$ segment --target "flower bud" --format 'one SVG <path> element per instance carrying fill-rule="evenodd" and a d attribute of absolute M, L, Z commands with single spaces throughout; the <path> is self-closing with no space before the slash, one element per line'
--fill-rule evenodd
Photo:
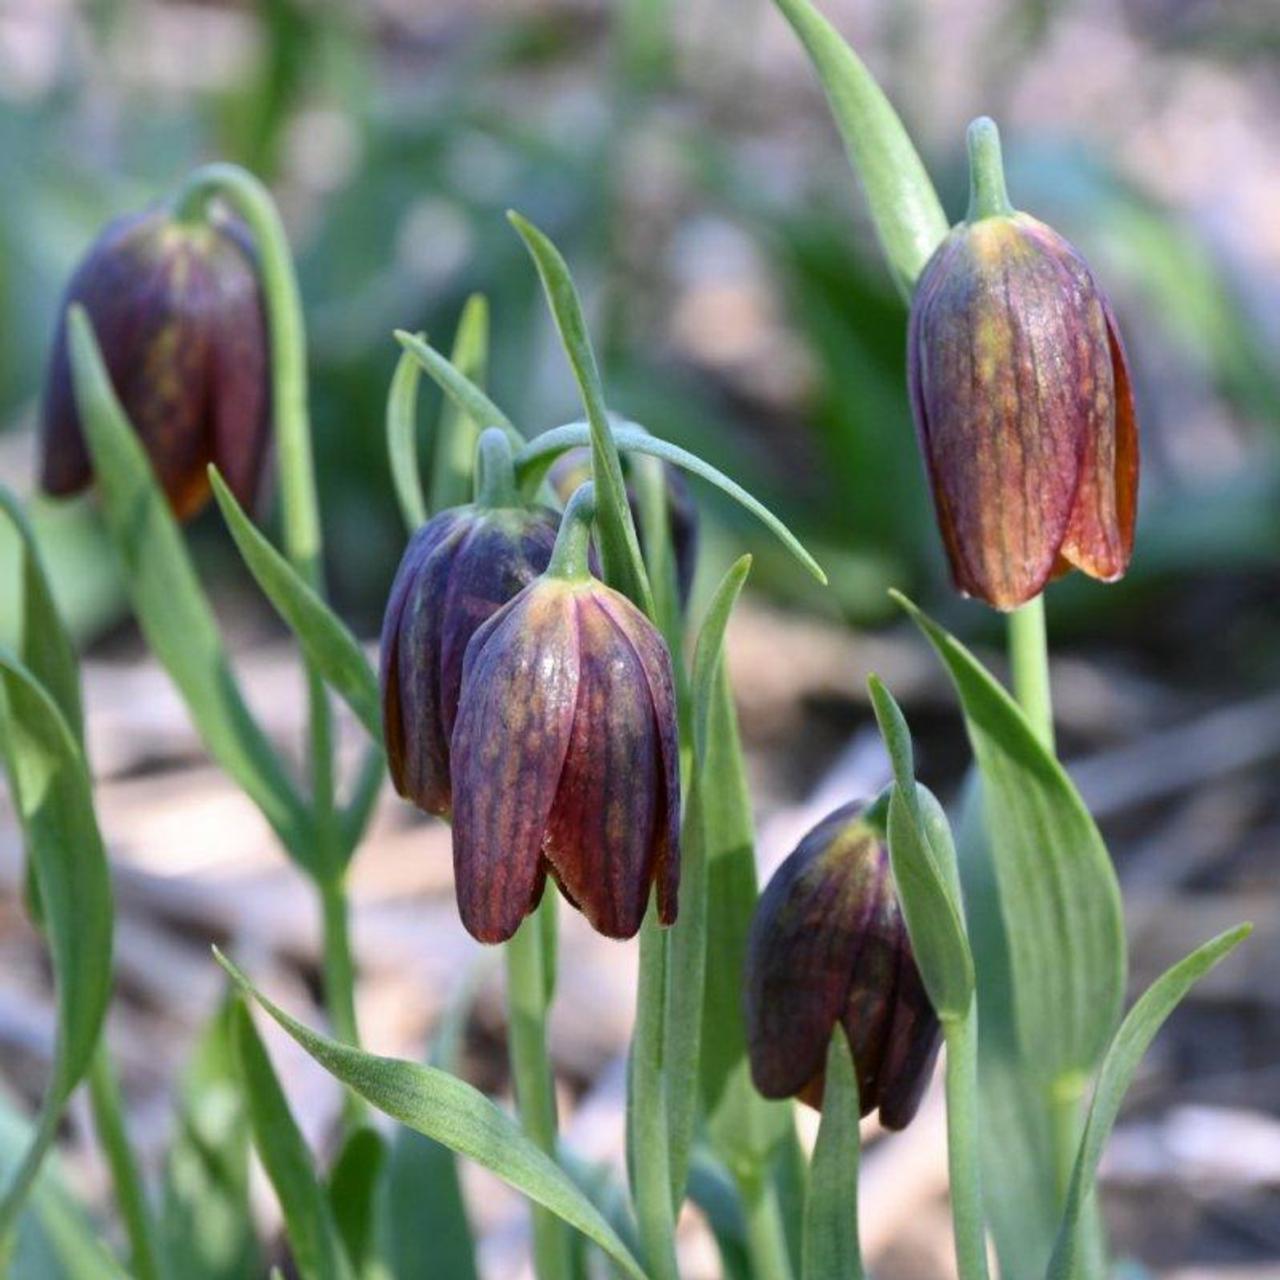
<path fill-rule="evenodd" d="M 905 1128 L 916 1112 L 940 1045 L 940 1027 L 918 972 L 895 891 L 884 837 L 866 818 L 864 806 L 856 803 L 842 806 L 813 828 L 781 865 L 760 898 L 749 934 L 744 988 L 749 1060 L 755 1086 L 767 1098 L 797 1096 L 814 1107 L 821 1107 L 827 1049 L 837 1024 L 843 1025 L 854 1055 L 863 1116 L 879 1108 L 881 1122 L 889 1129 Z"/>
<path fill-rule="evenodd" d="M 998 135 L 991 120 L 978 120 L 970 129 L 972 192 L 968 219 L 951 230 L 925 267 L 912 300 L 908 340 L 910 399 L 956 587 L 1003 611 L 1013 609 L 1038 595 L 1050 579 L 1075 568 L 1106 582 L 1123 577 L 1132 553 L 1138 472 L 1137 429 L 1126 358 L 1110 305 L 1080 254 L 1054 230 L 1009 205 L 1000 168 Z"/>
<path fill-rule="evenodd" d="M 185 223 L 159 207 L 115 220 L 101 234 L 71 278 L 62 303 L 43 402 L 41 487 L 55 497 L 78 492 L 91 482 L 91 466 L 73 392 L 65 322 L 68 306 L 77 302 L 86 307 L 116 394 L 144 447 L 176 517 L 186 519 L 198 512 L 209 496 L 207 465 L 215 462 L 241 505 L 253 505 L 269 439 L 270 397 L 268 343 L 262 298 L 247 237 L 240 223 L 227 219 Z"/>
<path fill-rule="evenodd" d="M 380 672 L 385 740 L 390 773 L 397 791 L 427 812 L 445 816 L 451 811 L 450 750 L 467 646 L 479 627 L 540 574 L 549 562 L 560 519 L 549 508 L 493 507 L 474 505 L 442 511 L 418 530 L 408 544 L 392 586 L 382 628 Z"/>
<path fill-rule="evenodd" d="M 451 749 L 455 878 L 462 923 L 481 942 L 508 940 L 540 900 L 548 871 L 597 932 L 626 939 L 638 932 L 655 883 L 660 920 L 669 924 L 676 916 L 679 869 L 679 768 L 674 687 L 670 655 L 660 634 L 628 600 L 590 575 L 586 563 L 591 486 L 583 486 L 564 516 L 555 554 L 548 570 L 479 629 L 468 647 Z"/>
<path fill-rule="evenodd" d="M 675 564 L 677 589 L 681 608 L 687 608 L 695 576 L 699 539 L 698 512 L 684 477 L 678 468 L 663 462 L 662 469 L 665 486 L 669 534 Z M 563 504 L 582 483 L 591 480 L 591 454 L 588 448 L 576 448 L 567 451 L 556 460 L 548 474 L 550 486 Z M 647 554 L 644 523 L 634 489 L 627 485 L 627 499 L 642 551 Z"/>

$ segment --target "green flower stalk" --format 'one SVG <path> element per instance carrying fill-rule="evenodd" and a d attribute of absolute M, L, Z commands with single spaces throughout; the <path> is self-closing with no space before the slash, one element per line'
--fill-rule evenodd
<path fill-rule="evenodd" d="M 1005 191 L 996 126 L 984 117 L 970 127 L 971 200 L 967 218 L 950 231 L 924 269 L 912 300 L 908 346 L 911 401 L 944 542 L 957 588 L 1003 611 L 1013 610 L 1040 594 L 1049 580 L 1075 568 L 1108 583 L 1124 575 L 1132 553 L 1139 463 L 1137 428 L 1126 358 L 1111 306 L 1080 254 L 1050 227 L 1012 208 Z"/>

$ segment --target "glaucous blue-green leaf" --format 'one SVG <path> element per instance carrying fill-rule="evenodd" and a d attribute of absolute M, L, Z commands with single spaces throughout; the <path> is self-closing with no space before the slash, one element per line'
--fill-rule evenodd
<path fill-rule="evenodd" d="M 250 1206 L 249 1181 L 250 1144 L 235 1044 L 233 1014 L 238 998 L 231 995 L 219 1005 L 200 1036 L 179 1082 L 174 1134 L 164 1164 L 161 1228 L 168 1275 L 183 1280 L 237 1280 L 262 1273 L 262 1262 Z"/>
<path fill-rule="evenodd" d="M 331 1214 L 346 1255 L 356 1276 L 373 1276 L 379 1264 L 376 1233 L 378 1200 L 382 1188 L 388 1153 L 387 1144 L 379 1133 L 366 1123 L 350 1130 L 335 1160 L 328 1179 L 327 1193 Z"/>
<path fill-rule="evenodd" d="M 699 456 L 652 434 L 639 425 L 609 416 L 608 425 L 617 449 L 654 457 L 676 466 L 713 485 L 762 522 L 805 569 L 821 583 L 827 582 L 826 573 L 785 524 L 750 493 Z M 559 455 L 568 450 L 590 444 L 592 428 L 586 423 L 576 422 L 556 427 L 534 438 L 516 452 L 515 462 L 521 485 L 527 490 L 531 482 L 541 478 Z"/>
<path fill-rule="evenodd" d="M 395 493 L 407 531 L 411 534 L 428 520 L 428 512 L 418 465 L 416 408 L 421 369 L 418 359 L 407 350 L 403 350 L 399 358 L 389 387 L 385 418 L 389 464 Z M 425 341 L 425 334 L 419 333 L 412 336 L 419 341 Z"/>
<path fill-rule="evenodd" d="M 563 257 L 545 234 L 513 211 L 507 216 L 523 239 L 535 263 L 558 332 L 580 393 L 590 428 L 589 435 L 597 509 L 596 518 L 599 545 L 606 581 L 636 603 L 653 621 L 658 622 L 653 596 L 644 566 L 626 492 L 619 454 L 610 427 L 600 376 L 577 292 Z"/>
<path fill-rule="evenodd" d="M 115 395 L 86 312 L 74 305 L 67 320 L 76 398 L 110 535 L 123 561 L 131 600 L 147 642 L 176 684 L 210 753 L 255 803 L 295 857 L 310 867 L 314 859 L 309 817 L 282 764 L 245 705 L 223 647 L 211 609 L 200 586 L 179 531 L 146 456 Z"/>
<path fill-rule="evenodd" d="M 1016 1023 L 1023 1056 L 1044 1083 L 1062 1089 L 1079 1089 L 1098 1064 L 1119 1020 L 1127 969 L 1121 899 L 1114 869 L 1093 819 L 1063 767 L 1039 739 L 1014 701 L 967 649 L 902 596 L 896 596 L 940 655 L 959 695 L 972 748 L 982 780 L 986 819 L 1008 946 Z"/>
<path fill-rule="evenodd" d="M 860 1104 L 852 1051 L 842 1026 L 837 1026 L 828 1049 L 822 1105 L 822 1117 L 814 1148 L 803 1225 L 802 1280 L 861 1280 L 863 1274 L 857 1221 Z"/>
<path fill-rule="evenodd" d="M 0 1264 L 25 1200 L 56 1132 L 67 1098 L 89 1068 L 110 997 L 113 921 L 111 886 L 104 849 L 92 805 L 90 781 L 81 748 L 53 697 L 13 653 L 0 647 L 0 745 L 13 803 L 21 823 L 49 949 L 57 994 L 56 1038 L 53 1064 L 32 1142 L 26 1155 L 0 1193 Z"/>
<path fill-rule="evenodd" d="M 964 926 L 954 848 L 944 812 L 930 793 L 916 783 L 910 733 L 903 714 L 887 688 L 873 674 L 868 683 L 872 703 L 893 768 L 894 782 L 888 810 L 888 842 L 894 877 L 919 970 L 936 1012 L 942 1018 L 963 1019 L 971 1007 L 975 982 L 974 967 Z M 932 820 L 926 824 L 926 809 Z"/>
<path fill-rule="evenodd" d="M 479 435 L 486 425 L 463 411 L 452 397 L 446 397 L 441 407 L 434 437 L 430 475 L 431 511 L 436 512 L 471 501 L 474 460 Z M 454 339 L 450 363 L 474 385 L 484 387 L 487 375 L 489 338 L 489 308 L 484 295 L 476 294 L 468 298 L 462 312 Z"/>
<path fill-rule="evenodd" d="M 233 1015 L 240 1072 L 254 1145 L 276 1193 L 283 1215 L 286 1233 L 295 1264 L 304 1280 L 350 1280 L 352 1274 L 325 1191 L 318 1179 L 311 1154 L 291 1112 L 275 1072 L 244 1004 L 238 1004 Z"/>
<path fill-rule="evenodd" d="M 525 1136 L 513 1119 L 472 1086 L 434 1067 L 372 1055 L 317 1035 L 265 998 L 240 971 L 215 949 L 215 956 L 247 996 L 255 1000 L 321 1066 L 373 1106 L 406 1125 L 475 1160 L 591 1238 L 634 1280 L 646 1280 L 642 1269 L 610 1225 L 551 1157 L 540 1150 Z"/>
<path fill-rule="evenodd" d="M 1103 1062 L 1072 1175 L 1058 1239 L 1049 1268 L 1048 1280 L 1068 1280 L 1076 1274 L 1082 1251 L 1082 1223 L 1104 1147 L 1140 1061 L 1158 1031 L 1192 986 L 1249 935 L 1253 926 L 1244 923 L 1209 940 L 1158 978 L 1135 1004 L 1119 1028 Z"/>
<path fill-rule="evenodd" d="M 251 522 L 214 466 L 210 466 L 209 473 L 213 493 L 243 560 L 267 598 L 297 638 L 310 664 L 351 708 L 374 741 L 381 741 L 381 709 L 378 681 L 358 641 L 317 592 L 310 587 L 284 557 Z"/>
<path fill-rule="evenodd" d="M 948 223 L 928 174 L 896 111 L 861 60 L 809 0 L 773 0 L 805 46 L 818 73 L 853 166 L 864 186 L 877 236 L 893 276 L 905 298 L 909 297 L 917 276 L 948 231 Z"/>

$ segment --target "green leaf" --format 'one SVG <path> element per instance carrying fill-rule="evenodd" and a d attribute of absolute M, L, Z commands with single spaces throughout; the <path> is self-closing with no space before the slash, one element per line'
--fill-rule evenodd
<path fill-rule="evenodd" d="M 431 510 L 435 512 L 469 502 L 472 497 L 472 477 L 476 448 L 483 426 L 478 420 L 463 412 L 452 398 L 446 398 L 437 425 L 430 476 L 431 490 Z M 486 381 L 489 339 L 489 313 L 487 301 L 483 295 L 473 294 L 466 302 L 458 324 L 451 356 L 451 364 L 476 386 L 483 387 Z"/>
<path fill-rule="evenodd" d="M 231 995 L 220 1004 L 202 1033 L 180 1082 L 175 1134 L 164 1164 L 162 1228 L 169 1275 L 186 1280 L 237 1280 L 263 1272 L 249 1200 L 249 1139 L 236 1056 L 232 1015 L 239 1001 Z"/>
<path fill-rule="evenodd" d="M 522 447 L 526 440 L 508 417 L 479 387 L 425 340 L 398 329 L 393 336 L 477 428 L 477 436 L 489 427 L 500 427 L 507 435 L 514 449 Z"/>
<path fill-rule="evenodd" d="M 928 174 L 897 113 L 864 64 L 809 0 L 773 0 L 805 46 L 818 73 L 853 166 L 864 186 L 877 236 L 893 276 L 904 297 L 909 297 L 918 275 L 948 230 L 948 223 Z"/>
<path fill-rule="evenodd" d="M 404 522 L 410 535 L 426 522 L 428 513 L 418 468 L 416 403 L 420 377 L 421 365 L 414 355 L 405 349 L 400 355 L 389 387 L 385 418 L 388 455 L 393 484 Z M 414 334 L 417 341 L 425 341 L 425 334 Z"/>
<path fill-rule="evenodd" d="M 92 805 L 90 780 L 79 744 L 52 696 L 16 656 L 0 646 L 0 746 L 34 875 L 57 991 L 57 1031 L 53 1066 L 31 1146 L 0 1197 L 0 1267 L 10 1234 L 57 1129 L 67 1099 L 90 1065 L 110 997 L 113 919 L 112 894 L 105 853 Z"/>
<path fill-rule="evenodd" d="M 79 666 L 74 645 L 55 604 L 51 586 L 31 524 L 15 496 L 0 484 L 0 509 L 8 515 L 21 541 L 23 556 L 22 585 L 22 639 L 18 656 L 54 699 L 77 742 L 83 744 L 83 716 Z"/>
<path fill-rule="evenodd" d="M 385 755 L 380 741 L 368 745 L 357 769 L 349 800 L 339 815 L 342 860 L 344 865 L 349 861 L 362 840 L 374 811 L 386 773 Z"/>
<path fill-rule="evenodd" d="M 629 505 L 618 452 L 610 427 L 599 372 L 586 327 L 580 300 L 563 257 L 545 234 L 515 212 L 508 212 L 508 218 L 525 243 L 535 263 L 558 331 L 579 390 L 589 423 L 598 538 L 605 577 L 609 584 L 624 593 L 656 623 L 657 615 Z"/>
<path fill-rule="evenodd" d="M 327 1193 L 331 1214 L 343 1245 L 357 1275 L 363 1275 L 376 1265 L 376 1211 L 388 1154 L 387 1145 L 377 1130 L 362 1124 L 349 1133 L 335 1161 L 330 1174 Z"/>
<path fill-rule="evenodd" d="M 1026 1059 L 1044 1083 L 1063 1089 L 1080 1088 L 1101 1059 L 1119 1018 L 1126 978 L 1125 937 L 1119 888 L 1109 856 L 1094 821 L 1060 763 L 1041 742 L 1014 701 L 965 648 L 906 599 L 894 594 L 938 652 L 960 696 L 971 744 L 983 784 L 987 824 L 999 886 L 1001 911 L 1008 943 L 1018 1039 Z"/>
<path fill-rule="evenodd" d="M 916 784 L 910 731 L 897 703 L 882 682 L 873 674 L 868 682 L 872 703 L 893 767 L 895 781 L 888 813 L 888 842 L 894 877 L 919 970 L 933 1005 L 940 1018 L 964 1019 L 971 1007 L 975 984 L 974 966 L 964 925 L 955 853 L 946 816 L 930 792 Z"/>
<path fill-rule="evenodd" d="M 381 704 L 377 678 L 360 645 L 342 621 L 254 525 L 237 502 L 215 467 L 210 466 L 209 474 L 214 496 L 244 561 L 261 589 L 297 638 L 309 663 L 350 707 L 374 741 L 382 741 Z"/>
<path fill-rule="evenodd" d="M 804 1218 L 802 1280 L 861 1280 L 863 1274 L 857 1222 L 860 1104 L 852 1051 L 842 1026 L 837 1026 L 828 1050 L 820 1127 L 814 1148 Z"/>
<path fill-rule="evenodd" d="M 146 640 L 177 686 L 210 753 L 251 798 L 294 856 L 309 867 L 314 856 L 309 817 L 283 766 L 246 707 L 223 648 L 212 613 L 195 574 L 180 533 L 141 446 L 115 396 L 87 315 L 80 306 L 71 306 L 68 323 L 75 392 L 109 532 L 123 560 L 131 598 Z"/>
<path fill-rule="evenodd" d="M 327 1197 L 315 1174 L 312 1157 L 288 1107 L 283 1091 L 245 1005 L 238 1003 L 233 1014 L 240 1071 L 254 1143 L 279 1201 L 294 1261 L 305 1280 L 340 1280 L 351 1275 Z"/>
<path fill-rule="evenodd" d="M 589 1237 L 636 1280 L 644 1280 L 644 1273 L 615 1232 L 555 1162 L 527 1139 L 515 1122 L 475 1088 L 437 1068 L 368 1054 L 317 1035 L 266 999 L 231 962 L 215 949 L 215 956 L 247 996 L 255 1000 L 300 1046 L 333 1076 L 390 1117 L 476 1161 Z"/>
<path fill-rule="evenodd" d="M 702 796 L 711 704 L 722 660 L 724 637 L 730 615 L 751 568 L 751 556 L 743 556 L 732 566 L 716 590 L 704 617 L 695 648 L 693 697 L 695 726 L 695 761 L 688 784 L 682 824 L 680 914 L 669 935 L 664 1064 L 668 1082 L 696 1081 L 700 1055 L 707 966 L 707 886 L 706 837 Z M 697 1116 L 698 1090 L 678 1084 L 668 1091 L 669 1145 L 674 1200 L 677 1206 L 684 1196 Z"/>
<path fill-rule="evenodd" d="M 1168 970 L 1149 987 L 1124 1020 L 1106 1054 L 1094 1094 L 1072 1176 L 1058 1239 L 1048 1271 L 1048 1280 L 1068 1280 L 1075 1275 L 1082 1248 L 1082 1224 L 1104 1148 L 1139 1063 L 1160 1028 L 1195 983 L 1223 959 L 1252 932 L 1252 926 L 1245 923 L 1214 937 Z"/>
<path fill-rule="evenodd" d="M 637 424 L 610 418 L 609 428 L 614 442 L 619 450 L 648 455 L 677 466 L 715 486 L 762 522 L 811 575 L 824 585 L 828 579 L 821 567 L 784 523 L 741 486 L 696 455 L 655 436 Z M 518 450 L 515 456 L 517 476 L 526 489 L 530 480 L 540 478 L 561 453 L 590 443 L 591 428 L 586 423 L 574 422 L 544 432 Z"/>

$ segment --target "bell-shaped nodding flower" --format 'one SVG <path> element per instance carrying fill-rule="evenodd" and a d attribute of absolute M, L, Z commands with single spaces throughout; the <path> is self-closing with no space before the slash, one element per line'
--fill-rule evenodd
<path fill-rule="evenodd" d="M 240 504 L 251 507 L 261 478 L 270 429 L 269 347 L 261 292 L 247 235 L 240 223 L 213 215 L 199 221 L 184 221 L 160 206 L 114 221 L 103 231 L 73 275 L 63 299 L 43 403 L 41 487 L 53 496 L 77 493 L 91 482 L 91 465 L 73 393 L 67 340 L 66 311 L 73 302 L 86 307 L 117 397 L 142 442 L 176 517 L 186 519 L 198 512 L 209 497 L 208 463 L 216 463 Z"/>
<path fill-rule="evenodd" d="M 1075 568 L 1106 582 L 1123 577 L 1132 553 L 1138 474 L 1137 428 L 1125 353 L 1109 303 L 1079 253 L 1052 229 L 1008 204 L 995 125 L 984 117 L 970 126 L 971 201 L 967 220 L 953 228 L 923 270 L 912 302 L 908 338 L 910 396 L 941 530 L 957 588 L 1003 611 L 1015 608 L 1039 594 L 1050 579 Z"/>
<path fill-rule="evenodd" d="M 696 570 L 699 542 L 699 524 L 697 508 L 683 476 L 675 466 L 663 461 L 662 465 L 670 541 L 675 564 L 676 584 L 681 608 L 687 608 L 691 594 Z M 547 475 L 551 488 L 562 503 L 567 501 L 574 491 L 591 477 L 591 453 L 586 447 L 567 450 L 556 461 Z M 627 497 L 642 552 L 647 552 L 645 528 L 635 490 L 628 484 Z"/>
<path fill-rule="evenodd" d="M 866 817 L 865 806 L 855 803 L 836 810 L 811 830 L 780 866 L 760 898 L 749 934 L 744 987 L 749 1060 L 754 1083 L 766 1098 L 798 1097 L 816 1107 L 821 1107 L 827 1048 L 838 1023 L 843 1026 L 854 1054 L 863 1116 L 879 1108 L 881 1122 L 889 1129 L 905 1128 L 916 1112 L 940 1045 L 940 1027 L 918 972 L 895 891 L 883 834 Z"/>
<path fill-rule="evenodd" d="M 508 940 L 540 900 L 548 872 L 598 932 L 627 939 L 637 933 L 655 885 L 660 921 L 670 924 L 676 916 L 679 869 L 679 768 L 672 658 L 660 634 L 629 600 L 590 575 L 587 562 L 593 506 L 591 485 L 583 485 L 566 509 L 550 568 L 476 632 L 466 654 L 458 714 L 451 744 L 455 880 L 462 923 L 481 942 Z"/>
<path fill-rule="evenodd" d="M 467 647 L 477 629 L 548 567 L 560 519 L 550 508 L 519 506 L 515 495 L 509 448 L 500 431 L 489 431 L 481 438 L 478 498 L 474 504 L 442 511 L 421 527 L 408 544 L 390 592 L 381 634 L 380 678 L 386 751 L 392 780 L 399 793 L 430 814 L 445 815 L 451 812 L 450 751 Z"/>

